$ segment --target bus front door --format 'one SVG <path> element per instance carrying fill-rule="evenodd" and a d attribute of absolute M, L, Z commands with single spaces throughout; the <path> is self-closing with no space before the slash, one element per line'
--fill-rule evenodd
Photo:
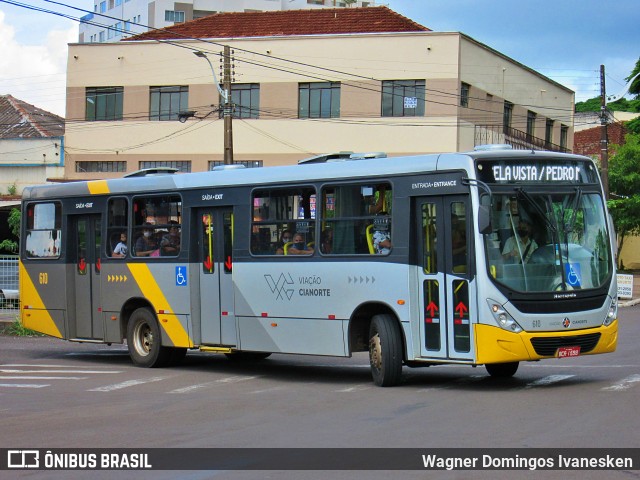
<path fill-rule="evenodd" d="M 203 345 L 236 346 L 237 341 L 234 310 L 234 294 L 232 277 L 233 267 L 232 249 L 233 239 L 233 214 L 231 209 L 224 208 L 201 209 L 197 212 L 196 224 L 199 234 L 198 254 L 199 258 L 199 283 L 201 339 Z"/>
<path fill-rule="evenodd" d="M 445 359 L 466 361 L 474 358 L 473 320 L 476 316 L 471 303 L 475 286 L 470 280 L 470 271 L 473 254 L 471 238 L 471 218 L 468 197 L 460 196 L 446 196 L 416 199 L 417 248 L 413 249 L 418 255 L 418 278 L 421 314 L 420 323 L 420 356 L 424 358 Z"/>
<path fill-rule="evenodd" d="M 70 238 L 74 239 L 71 253 L 73 273 L 75 288 L 70 289 L 76 294 L 71 306 L 70 323 L 70 338 L 102 340 L 104 336 L 103 317 L 101 311 L 101 264 L 100 257 L 102 241 L 101 230 L 101 215 L 84 215 L 70 218 L 70 225 L 72 230 Z"/>

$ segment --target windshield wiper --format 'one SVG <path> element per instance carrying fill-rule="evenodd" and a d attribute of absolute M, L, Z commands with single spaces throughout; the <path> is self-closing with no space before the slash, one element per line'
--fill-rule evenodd
<path fill-rule="evenodd" d="M 548 217 L 547 213 L 542 210 L 542 209 L 535 201 L 527 191 L 520 187 L 515 189 L 518 195 L 524 198 L 528 201 L 530 205 L 532 205 L 537 212 L 544 220 L 548 228 L 555 233 L 557 233 L 557 229 L 555 225 L 552 224 Z"/>
<path fill-rule="evenodd" d="M 573 231 L 573 228 L 577 219 L 578 208 L 582 195 L 582 190 L 580 187 L 576 187 L 576 194 L 574 198 L 573 204 L 571 206 L 572 213 L 572 217 L 569 222 L 564 224 L 564 231 L 565 235 Z M 563 213 L 563 220 L 564 218 L 564 211 Z"/>

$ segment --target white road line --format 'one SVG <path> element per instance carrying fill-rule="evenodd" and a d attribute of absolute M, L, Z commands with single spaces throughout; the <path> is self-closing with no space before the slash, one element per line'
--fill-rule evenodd
<path fill-rule="evenodd" d="M 88 390 L 88 391 L 101 392 L 109 392 L 126 388 L 138 385 L 160 381 L 166 379 L 163 377 L 153 377 L 148 379 L 130 380 L 121 383 L 109 385 Z"/>
<path fill-rule="evenodd" d="M 370 389 L 373 388 L 371 384 L 360 384 L 362 385 L 357 385 L 350 387 L 345 388 L 343 389 L 335 390 L 335 392 L 342 393 L 348 393 L 357 392 Z"/>
<path fill-rule="evenodd" d="M 66 377 L 58 376 L 34 376 L 28 375 L 30 376 L 0 376 L 0 379 L 5 380 L 12 380 L 16 379 L 25 380 L 84 380 L 90 377 L 74 377 L 64 376 Z"/>
<path fill-rule="evenodd" d="M 530 388 L 540 386 L 544 386 L 559 382 L 575 376 L 576 375 L 550 375 L 545 377 L 544 377 L 535 381 L 528 383 L 525 388 Z"/>
<path fill-rule="evenodd" d="M 41 388 L 48 387 L 51 385 L 43 384 L 0 384 L 0 388 L 7 388 L 5 387 L 12 388 Z"/>
<path fill-rule="evenodd" d="M 635 374 L 625 378 L 619 382 L 608 387 L 603 388 L 600 390 L 607 391 L 622 391 L 630 389 L 634 384 L 640 382 L 640 374 Z"/>
<path fill-rule="evenodd" d="M 234 376 L 232 377 L 227 377 L 222 379 L 216 380 L 216 383 L 223 383 L 227 384 L 232 383 L 236 383 L 244 381 L 251 380 L 259 378 L 258 376 Z"/>
<path fill-rule="evenodd" d="M 93 370 L 28 370 L 6 369 L 0 369 L 0 373 L 68 373 L 91 374 L 116 373 L 123 373 L 123 371 L 115 371 Z"/>
<path fill-rule="evenodd" d="M 206 382 L 208 383 L 198 384 L 176 389 L 168 392 L 169 393 L 178 394 L 189 393 L 196 390 L 209 387 L 214 383 L 212 382 Z"/>
<path fill-rule="evenodd" d="M 38 364 L 2 364 L 0 367 L 21 367 L 42 368 L 72 368 L 64 365 Z"/>

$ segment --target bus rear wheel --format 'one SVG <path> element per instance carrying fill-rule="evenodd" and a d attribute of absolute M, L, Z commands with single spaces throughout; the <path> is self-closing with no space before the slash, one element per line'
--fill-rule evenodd
<path fill-rule="evenodd" d="M 519 366 L 519 362 L 508 362 L 510 363 L 486 364 L 485 367 L 490 376 L 497 378 L 508 378 L 513 376 L 517 371 Z"/>
<path fill-rule="evenodd" d="M 401 333 L 398 324 L 391 315 L 383 314 L 373 316 L 370 327 L 369 334 L 369 356 L 372 375 L 374 383 L 378 386 L 385 387 L 397 385 L 401 379 L 403 358 Z"/>
<path fill-rule="evenodd" d="M 172 349 L 161 345 L 161 335 L 159 326 L 153 313 L 148 308 L 139 308 L 132 313 L 127 326 L 127 341 L 129 353 L 132 360 L 135 365 L 148 368 L 164 367 L 171 360 Z"/>

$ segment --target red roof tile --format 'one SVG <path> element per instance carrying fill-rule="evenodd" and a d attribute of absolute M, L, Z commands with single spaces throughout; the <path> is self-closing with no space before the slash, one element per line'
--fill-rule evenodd
<path fill-rule="evenodd" d="M 384 6 L 378 7 L 317 9 L 259 12 L 228 12 L 215 14 L 191 21 L 156 30 L 152 30 L 126 39 L 123 41 L 193 38 L 225 38 L 312 35 L 365 33 L 387 33 L 429 31 L 431 30 L 403 16 Z"/>
<path fill-rule="evenodd" d="M 23 101 L 15 98 L 10 95 L 0 95 L 0 138 L 6 139 L 13 138 L 38 138 L 58 136 L 64 135 L 65 127 L 65 121 L 62 117 L 41 109 Z"/>

